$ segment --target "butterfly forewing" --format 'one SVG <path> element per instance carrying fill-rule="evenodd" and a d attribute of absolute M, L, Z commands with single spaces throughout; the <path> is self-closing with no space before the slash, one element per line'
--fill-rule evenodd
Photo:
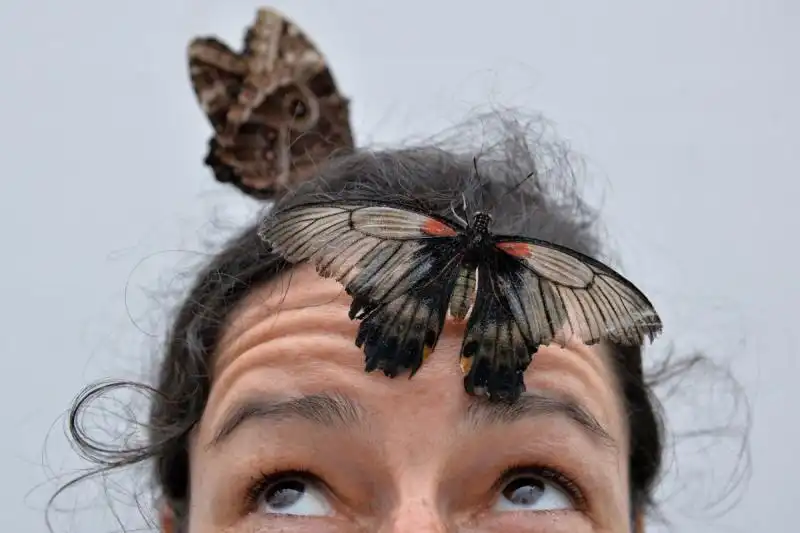
<path fill-rule="evenodd" d="M 562 343 L 573 335 L 589 345 L 606 338 L 614 342 L 633 345 L 641 343 L 645 337 L 652 339 L 662 330 L 661 321 L 648 299 L 627 280 L 605 265 L 573 250 L 539 240 L 514 237 L 497 237 L 497 249 L 517 260 L 531 274 L 519 275 L 526 279 L 518 283 L 532 290 L 531 297 L 519 296 L 509 298 L 518 321 L 530 316 L 541 317 L 536 308 L 541 305 L 547 318 L 547 331 L 541 318 L 529 322 L 530 328 L 523 328 L 541 339 L 553 339 Z"/>
<path fill-rule="evenodd" d="M 521 260 L 538 275 L 545 279 L 562 286 L 581 288 L 589 284 L 594 279 L 594 274 L 587 264 L 578 257 L 542 243 L 537 244 L 515 241 L 499 241 L 496 247 Z"/>
<path fill-rule="evenodd" d="M 512 266 L 507 266 L 502 276 L 497 276 L 494 287 L 507 304 L 510 312 L 516 321 L 521 332 L 532 346 L 537 346 L 541 344 L 549 344 L 556 336 L 558 329 L 554 326 L 553 309 L 547 304 L 545 286 L 540 278 L 527 269 L 512 263 Z"/>
<path fill-rule="evenodd" d="M 453 237 L 457 235 L 457 231 L 451 226 L 443 221 L 421 213 L 384 206 L 366 206 L 352 211 L 352 225 L 362 233 L 387 239 L 402 240 L 418 239 L 436 237 Z"/>
<path fill-rule="evenodd" d="M 459 229 L 448 221 L 409 210 L 383 206 L 351 204 L 315 204 L 289 208 L 270 216 L 261 227 L 260 234 L 274 249 L 290 262 L 311 261 L 322 276 L 336 278 L 353 298 L 350 317 L 362 319 L 356 343 L 365 350 L 368 370 L 381 369 L 388 375 L 396 375 L 402 368 L 416 372 L 427 353 L 433 350 L 440 334 L 451 294 L 459 276 L 460 257 L 456 239 Z"/>

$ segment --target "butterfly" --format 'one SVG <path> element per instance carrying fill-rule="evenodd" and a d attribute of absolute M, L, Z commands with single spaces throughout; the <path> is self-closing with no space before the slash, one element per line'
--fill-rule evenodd
<path fill-rule="evenodd" d="M 215 132 L 209 142 L 205 164 L 212 169 L 218 181 L 233 184 L 248 195 L 267 200 L 292 185 L 306 180 L 316 171 L 317 166 L 336 152 L 353 149 L 354 143 L 349 117 L 349 100 L 341 95 L 327 63 L 315 46 L 296 25 L 274 10 L 259 9 L 254 23 L 245 33 L 243 50 L 239 54 L 214 37 L 197 37 L 188 46 L 188 62 L 193 89 Z"/>
<path fill-rule="evenodd" d="M 662 330 L 661 320 L 647 297 L 634 285 L 605 264 L 569 248 L 535 238 L 492 233 L 492 216 L 487 212 L 475 212 L 469 220 L 444 217 L 401 202 L 351 201 L 330 201 L 292 205 L 267 216 L 258 233 L 275 252 L 291 263 L 311 261 L 321 276 L 338 279 L 352 299 L 348 317 L 360 321 L 355 344 L 365 352 L 365 371 L 381 370 L 392 378 L 407 370 L 412 377 L 435 348 L 446 318 L 467 323 L 459 355 L 467 393 L 488 396 L 490 400 L 514 402 L 525 390 L 523 375 L 539 347 L 555 341 L 563 345 L 571 335 L 590 345 L 604 339 L 627 345 L 640 345 L 646 336 L 652 341 Z"/>

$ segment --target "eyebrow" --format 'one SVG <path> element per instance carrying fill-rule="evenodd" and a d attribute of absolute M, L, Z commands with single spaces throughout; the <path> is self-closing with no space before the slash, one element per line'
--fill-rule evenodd
<path fill-rule="evenodd" d="M 235 431 L 246 423 L 255 420 L 277 421 L 292 420 L 304 420 L 321 426 L 345 428 L 361 424 L 364 420 L 362 408 L 352 399 L 345 395 L 336 393 L 320 393 L 289 398 L 257 396 L 245 399 L 228 414 L 210 442 L 210 447 L 216 446 L 231 436 Z M 561 415 L 575 423 L 584 430 L 607 445 L 616 446 L 614 439 L 590 412 L 573 400 L 539 392 L 526 392 L 514 403 L 492 402 L 482 397 L 472 398 L 465 414 L 466 421 L 476 427 L 498 424 L 510 424 L 521 420 L 551 415 Z"/>
<path fill-rule="evenodd" d="M 344 395 L 333 393 L 321 393 L 288 398 L 253 397 L 245 400 L 234 408 L 226 417 L 209 445 L 214 447 L 230 436 L 234 431 L 245 423 L 256 419 L 272 421 L 278 421 L 296 419 L 308 421 L 315 424 L 331 427 L 345 427 L 359 424 L 363 420 L 362 409 L 353 400 Z"/>
<path fill-rule="evenodd" d="M 592 413 L 575 401 L 571 399 L 541 392 L 525 392 L 515 403 L 492 402 L 483 397 L 475 398 L 470 404 L 467 411 L 467 420 L 476 427 L 488 425 L 513 423 L 520 420 L 551 415 L 561 415 L 573 422 L 582 429 L 607 445 L 615 447 L 616 443 L 614 439 Z"/>

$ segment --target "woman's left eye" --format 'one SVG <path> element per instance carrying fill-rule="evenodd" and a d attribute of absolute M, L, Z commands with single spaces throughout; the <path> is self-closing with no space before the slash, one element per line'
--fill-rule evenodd
<path fill-rule="evenodd" d="M 494 506 L 494 511 L 543 511 L 566 510 L 575 508 L 572 498 L 554 482 L 535 475 L 522 475 L 507 482 L 501 487 L 500 495 Z"/>
<path fill-rule="evenodd" d="M 265 487 L 259 498 L 259 507 L 261 511 L 268 514 L 304 516 L 326 516 L 331 514 L 332 509 L 323 492 L 310 481 L 302 478 L 290 477 L 276 480 Z"/>

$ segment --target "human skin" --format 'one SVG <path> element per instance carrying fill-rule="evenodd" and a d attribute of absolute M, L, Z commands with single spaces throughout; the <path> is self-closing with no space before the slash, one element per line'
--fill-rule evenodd
<path fill-rule="evenodd" d="M 448 319 L 436 348 L 413 379 L 363 372 L 363 354 L 354 344 L 358 323 L 347 318 L 351 300 L 336 281 L 320 278 L 310 266 L 302 265 L 261 287 L 254 288 L 228 320 L 216 351 L 212 389 L 203 415 L 191 438 L 189 532 L 367 532 L 371 533 L 470 532 L 620 532 L 629 530 L 628 435 L 621 397 L 604 345 L 588 346 L 575 342 L 541 347 L 525 375 L 528 392 L 515 408 L 466 395 L 458 360 L 465 325 Z M 252 490 L 266 474 L 294 471 L 310 472 L 289 477 L 295 484 L 274 480 L 283 492 Z M 529 503 L 517 497 L 532 490 L 537 499 Z M 169 533 L 172 523 L 166 510 L 161 527 Z"/>

